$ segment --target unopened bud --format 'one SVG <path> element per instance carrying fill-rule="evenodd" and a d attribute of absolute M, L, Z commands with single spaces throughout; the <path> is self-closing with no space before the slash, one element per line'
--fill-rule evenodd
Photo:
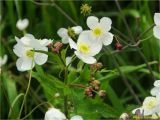
<path fill-rule="evenodd" d="M 115 45 L 115 46 L 117 50 L 121 50 L 123 48 L 122 44 L 121 44 L 117 42 Z"/>
<path fill-rule="evenodd" d="M 87 4 L 82 4 L 81 9 L 80 7 L 81 11 L 81 15 L 82 13 L 85 17 L 86 16 L 90 14 L 92 10 L 91 11 L 92 7 Z"/>
<path fill-rule="evenodd" d="M 101 97 L 105 97 L 106 95 L 106 91 L 104 90 L 100 90 L 98 93 L 99 96 Z"/>
<path fill-rule="evenodd" d="M 57 42 L 54 44 L 54 48 L 52 48 L 52 52 L 59 53 L 61 48 L 62 48 L 63 44 L 61 42 Z"/>
<path fill-rule="evenodd" d="M 91 87 L 87 87 L 85 90 L 85 95 L 89 97 L 93 97 L 93 89 Z"/>
<path fill-rule="evenodd" d="M 99 63 L 91 64 L 91 66 L 90 66 L 92 71 L 101 69 L 103 65 L 101 64 L 103 63 L 97 62 Z"/>
<path fill-rule="evenodd" d="M 129 120 L 129 115 L 126 113 L 122 113 L 119 119 L 120 120 Z"/>

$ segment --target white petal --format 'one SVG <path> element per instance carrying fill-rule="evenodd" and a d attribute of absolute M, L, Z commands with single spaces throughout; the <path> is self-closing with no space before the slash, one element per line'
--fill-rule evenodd
<path fill-rule="evenodd" d="M 66 65 L 69 65 L 72 59 L 72 57 L 66 57 Z"/>
<path fill-rule="evenodd" d="M 76 115 L 70 118 L 72 119 L 69 120 L 83 120 L 83 118 L 81 116 L 77 115 Z"/>
<path fill-rule="evenodd" d="M 34 56 L 34 60 L 36 64 L 41 65 L 42 65 L 47 62 L 48 57 L 49 56 L 43 53 L 38 53 L 36 52 Z"/>
<path fill-rule="evenodd" d="M 51 42 L 52 44 L 52 40 L 44 39 L 40 40 L 39 41 L 42 46 L 48 46 Z"/>
<path fill-rule="evenodd" d="M 96 25 L 97 27 L 98 22 L 99 24 L 99 19 L 97 17 L 93 16 L 89 16 L 87 19 L 87 26 L 91 29 L 93 29 Z"/>
<path fill-rule="evenodd" d="M 13 51 L 18 57 L 22 57 L 27 56 L 25 54 L 27 50 L 31 50 L 33 48 L 23 46 L 21 43 L 17 43 L 15 46 L 14 44 Z"/>
<path fill-rule="evenodd" d="M 62 43 L 65 44 L 69 43 L 69 36 L 68 35 L 62 38 Z"/>
<path fill-rule="evenodd" d="M 77 49 L 77 45 L 70 37 L 69 39 L 69 44 L 71 49 L 74 48 L 72 49 Z"/>
<path fill-rule="evenodd" d="M 156 96 L 160 95 L 160 88 L 159 87 L 155 87 L 153 88 L 152 88 L 150 92 L 152 94 L 150 95 Z"/>
<path fill-rule="evenodd" d="M 100 25 L 105 31 L 109 31 L 111 28 L 111 26 L 112 22 L 110 18 L 106 17 L 102 17 L 100 20 Z"/>
<path fill-rule="evenodd" d="M 153 31 L 154 36 L 158 39 L 160 39 L 160 26 L 154 26 Z"/>
<path fill-rule="evenodd" d="M 19 30 L 23 30 L 27 28 L 29 24 L 29 20 L 27 19 L 20 20 L 22 19 L 18 20 L 16 26 Z"/>
<path fill-rule="evenodd" d="M 8 57 L 7 55 L 2 56 L 4 57 L 0 57 L 0 67 L 5 64 L 6 64 Z"/>
<path fill-rule="evenodd" d="M 160 26 L 160 13 L 155 13 L 154 16 L 154 21 L 156 25 Z"/>
<path fill-rule="evenodd" d="M 15 39 L 18 43 L 20 39 L 19 38 L 15 36 Z"/>
<path fill-rule="evenodd" d="M 159 87 L 160 87 L 160 80 L 156 80 L 154 83 L 154 86 Z"/>
<path fill-rule="evenodd" d="M 50 108 L 45 114 L 45 116 L 44 120 L 66 120 L 66 116 L 63 114 L 65 113 L 63 113 L 59 110 L 54 108 Z"/>
<path fill-rule="evenodd" d="M 65 28 L 60 28 L 57 32 L 58 35 L 62 38 L 68 36 L 67 31 L 67 29 Z"/>
<path fill-rule="evenodd" d="M 96 63 L 96 59 L 95 58 L 91 56 L 87 56 L 77 51 L 75 51 L 76 56 L 80 59 L 85 63 L 89 64 L 93 64 Z"/>
<path fill-rule="evenodd" d="M 108 32 L 104 34 L 102 38 L 101 38 L 104 45 L 110 45 L 111 44 L 113 40 L 113 36 L 114 36 L 112 33 Z"/>
<path fill-rule="evenodd" d="M 32 58 L 29 58 L 25 57 L 23 58 L 18 58 L 17 62 L 16 63 L 17 69 L 20 71 L 25 71 L 29 70 L 34 67 L 35 63 L 34 63 Z"/>
<path fill-rule="evenodd" d="M 72 28 L 76 34 L 80 34 L 82 31 L 83 30 L 81 26 L 74 26 L 76 27 L 72 27 Z"/>

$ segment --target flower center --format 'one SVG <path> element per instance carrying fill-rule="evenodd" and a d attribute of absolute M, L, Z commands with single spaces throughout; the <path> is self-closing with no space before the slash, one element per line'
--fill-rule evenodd
<path fill-rule="evenodd" d="M 102 28 L 98 27 L 97 27 L 93 29 L 93 32 L 94 36 L 98 37 L 102 35 L 103 33 L 103 32 Z"/>
<path fill-rule="evenodd" d="M 79 46 L 80 51 L 83 53 L 88 53 L 90 49 L 88 45 L 84 43 L 80 43 Z"/>
<path fill-rule="evenodd" d="M 26 52 L 26 56 L 29 57 L 33 57 L 34 55 L 34 51 L 30 50 L 27 50 Z"/>
<path fill-rule="evenodd" d="M 74 30 L 70 27 L 69 27 L 67 32 L 70 37 L 75 39 L 76 35 Z"/>
<path fill-rule="evenodd" d="M 149 109 L 153 109 L 157 104 L 157 100 L 155 99 L 157 98 L 153 99 L 149 101 L 143 105 L 145 107 L 143 108 Z"/>

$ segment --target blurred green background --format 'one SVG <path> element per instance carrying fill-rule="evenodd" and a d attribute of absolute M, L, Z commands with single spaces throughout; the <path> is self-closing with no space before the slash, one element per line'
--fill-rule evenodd
<path fill-rule="evenodd" d="M 17 12 L 15 1 L 12 0 L 0 1 L 0 7 L 1 9 L 0 13 L 2 18 L 0 24 L 1 43 L 0 47 L 2 56 L 7 53 L 8 57 L 8 60 L 6 65 L 2 67 L 2 71 L 0 85 L 1 85 L 0 94 L 0 119 L 7 119 L 9 111 L 11 111 L 10 118 L 16 118 L 20 108 L 20 103 L 26 90 L 26 86 L 28 81 L 28 72 L 18 72 L 15 65 L 17 57 L 13 52 L 13 46 L 16 42 L 14 36 L 21 37 L 24 35 L 16 27 L 16 23 L 19 18 L 27 18 L 29 19 L 29 27 L 27 28 L 27 32 L 32 34 L 37 38 L 44 38 L 53 39 L 56 41 L 61 41 L 57 34 L 57 30 L 62 27 L 75 26 L 75 22 L 87 30 L 86 20 L 87 16 L 82 16 L 80 9 L 81 5 L 86 3 L 93 7 L 91 15 L 94 15 L 100 18 L 104 16 L 110 17 L 112 20 L 112 28 L 111 32 L 116 35 L 121 44 L 127 48 L 119 51 L 115 49 L 115 40 L 110 47 L 105 47 L 97 57 L 99 62 L 103 62 L 103 71 L 97 73 L 96 78 L 101 81 L 101 87 L 106 90 L 107 94 L 106 98 L 103 100 L 99 98 L 91 99 L 84 97 L 84 90 L 72 88 L 74 89 L 67 88 L 69 92 L 67 93 L 70 97 L 71 105 L 71 115 L 76 113 L 82 115 L 86 119 L 104 119 L 112 117 L 117 119 L 121 113 L 126 112 L 130 113 L 132 109 L 139 105 L 137 101 L 136 101 L 132 91 L 133 90 L 136 94 L 138 99 L 141 101 L 148 95 L 150 90 L 153 86 L 153 79 L 160 79 L 159 69 L 160 67 L 159 63 L 160 43 L 153 35 L 152 27 L 148 32 L 144 32 L 154 24 L 153 18 L 154 13 L 159 11 L 159 4 L 158 0 L 151 1 L 147 0 L 139 1 L 135 0 L 121 1 L 117 2 L 113 1 L 96 1 L 92 0 L 82 1 L 65 1 L 61 0 L 57 1 L 39 0 L 35 1 L 29 0 L 24 1 L 20 0 L 17 1 L 19 12 L 19 17 Z M 61 71 L 57 65 L 45 64 L 43 67 L 37 66 L 35 71 L 25 107 L 23 112 L 23 116 L 27 114 L 36 106 L 46 101 L 49 101 L 52 96 L 57 92 L 61 93 L 62 87 L 59 82 L 55 82 L 57 78 L 61 79 L 58 75 Z M 69 75 L 69 81 L 75 80 L 77 75 L 79 77 L 77 83 L 87 84 L 89 76 L 89 69 L 87 64 L 81 71 L 77 72 L 72 71 Z M 36 109 L 33 113 L 29 115 L 28 119 L 37 119 L 44 118 L 44 114 L 47 109 L 47 106 L 43 105 Z M 50 101 L 54 106 L 60 109 L 63 109 L 63 99 L 61 98 L 56 98 Z M 81 68 L 83 64 L 79 62 L 78 66 L 74 65 L 76 67 Z M 43 76 L 51 74 L 48 79 Z M 127 28 L 125 21 L 126 21 L 131 32 Z M 14 105 L 15 98 L 19 99 Z M 49 3 L 50 5 L 43 5 L 43 3 Z M 141 44 L 135 45 L 139 40 Z M 107 72 L 107 70 L 111 70 L 115 72 Z M 127 84 L 128 83 L 132 90 L 130 90 Z M 117 7 L 120 6 L 121 10 Z M 12 110 L 10 109 L 13 104 Z M 74 111 L 72 109 L 74 105 Z"/>

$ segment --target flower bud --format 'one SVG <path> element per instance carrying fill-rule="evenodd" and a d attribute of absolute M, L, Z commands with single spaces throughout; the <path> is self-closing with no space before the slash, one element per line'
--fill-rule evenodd
<path fill-rule="evenodd" d="M 104 90 L 100 90 L 98 93 L 99 96 L 101 97 L 105 97 L 106 95 L 106 91 Z"/>
<path fill-rule="evenodd" d="M 129 120 L 129 115 L 126 113 L 122 113 L 119 119 L 120 120 Z"/>
<path fill-rule="evenodd" d="M 97 91 L 98 89 L 99 91 L 100 85 L 100 81 L 93 79 L 95 80 L 91 80 L 90 83 L 90 84 L 93 88 L 93 89 Z"/>
<path fill-rule="evenodd" d="M 101 69 L 103 65 L 101 64 L 103 63 L 97 62 L 99 63 L 91 64 L 91 66 L 90 66 L 92 71 L 95 71 Z"/>
<path fill-rule="evenodd" d="M 82 14 L 85 16 L 89 15 L 90 14 L 92 10 L 91 11 L 92 7 L 87 4 L 82 4 L 81 9 L 80 7 L 81 13 Z"/>
<path fill-rule="evenodd" d="M 61 48 L 62 48 L 63 44 L 61 42 L 57 42 L 53 45 L 54 47 L 53 49 L 52 47 L 52 52 L 59 53 Z"/>
<path fill-rule="evenodd" d="M 85 90 L 85 95 L 89 97 L 93 97 L 93 88 L 91 87 L 87 87 Z"/>
<path fill-rule="evenodd" d="M 121 44 L 117 42 L 115 45 L 115 46 L 117 50 L 121 50 L 123 48 L 122 44 Z"/>

